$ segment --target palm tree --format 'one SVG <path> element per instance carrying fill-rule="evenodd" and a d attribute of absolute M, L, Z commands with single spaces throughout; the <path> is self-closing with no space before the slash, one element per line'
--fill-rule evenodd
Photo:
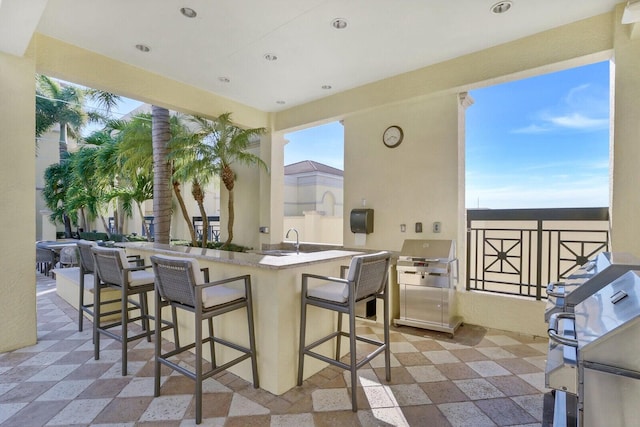
<path fill-rule="evenodd" d="M 248 151 L 249 144 L 260 135 L 266 132 L 265 128 L 242 129 L 232 123 L 231 118 L 231 113 L 225 113 L 212 121 L 199 117 L 194 117 L 193 121 L 199 127 L 198 132 L 205 143 L 211 146 L 212 170 L 219 174 L 224 185 L 228 192 L 228 219 L 227 230 L 228 236 L 222 248 L 228 247 L 233 239 L 233 228 L 235 216 L 234 209 L 234 189 L 236 177 L 231 166 L 235 163 L 241 163 L 249 166 L 256 165 L 268 170 L 266 163 L 258 156 Z"/>
<path fill-rule="evenodd" d="M 191 193 L 198 206 L 203 223 L 203 229 L 201 245 L 204 249 L 207 247 L 209 223 L 207 214 L 204 205 L 205 193 L 204 189 L 211 181 L 215 174 L 215 170 L 212 166 L 216 160 L 213 153 L 213 147 L 204 142 L 201 134 L 196 133 L 186 134 L 181 138 L 176 138 L 171 145 L 171 151 L 170 158 L 173 162 L 174 168 L 174 180 L 185 182 L 191 181 Z M 192 245 L 196 246 L 195 236 L 194 234 Z"/>
<path fill-rule="evenodd" d="M 60 129 L 59 144 L 59 162 L 63 163 L 70 158 L 67 149 L 67 137 L 71 136 L 78 139 L 82 126 L 89 120 L 97 122 L 106 120 L 111 110 L 119 101 L 120 97 L 111 93 L 93 89 L 86 89 L 68 84 L 62 84 L 44 75 L 36 75 L 36 137 L 40 137 L 58 123 Z M 80 205 L 82 211 L 87 203 L 91 203 L 90 199 L 83 199 L 90 196 L 84 191 L 87 187 L 82 185 L 69 187 L 68 201 L 65 205 L 70 211 L 61 213 L 59 219 L 65 224 L 65 237 L 71 237 L 71 222 L 69 215 L 75 218 L 78 214 L 73 210 Z M 95 113 L 87 113 L 84 106 L 85 95 L 87 95 L 106 111 L 106 116 Z M 82 213 L 83 227 L 86 227 L 86 219 L 84 211 Z"/>
<path fill-rule="evenodd" d="M 84 94 L 83 89 L 72 85 L 62 85 L 56 81 L 44 75 L 37 75 L 36 96 L 36 129 L 41 135 L 50 129 L 53 125 L 58 124 L 60 129 L 59 144 L 60 161 L 64 161 L 66 157 L 67 147 L 67 136 L 77 137 L 81 128 L 87 121 L 87 114 L 83 108 Z"/>
<path fill-rule="evenodd" d="M 77 212 L 69 208 L 69 202 L 67 195 L 73 181 L 72 171 L 70 162 L 65 162 L 61 163 L 55 163 L 46 168 L 44 175 L 45 184 L 42 193 L 46 205 L 52 212 L 50 217 L 52 221 L 66 221 L 69 225 L 69 238 L 71 235 L 71 220 L 77 222 Z"/>
<path fill-rule="evenodd" d="M 154 222 L 155 226 L 154 233 L 154 240 L 159 243 L 170 244 L 171 206 L 171 169 L 168 157 L 169 149 L 169 142 L 171 138 L 170 128 L 169 111 L 165 108 L 153 105 L 152 108 L 152 137 L 153 159 L 153 202 Z"/>
<path fill-rule="evenodd" d="M 141 168 L 153 174 L 152 120 L 151 114 L 142 113 L 135 116 L 128 122 L 122 124 L 119 136 L 120 142 L 120 153 L 127 159 L 125 167 Z M 176 172 L 176 164 L 180 161 L 177 155 L 169 155 L 171 165 L 172 179 L 171 184 L 182 214 L 191 236 L 192 245 L 197 246 L 195 230 L 187 209 L 181 190 L 181 186 L 184 181 L 182 176 Z M 180 147 L 187 145 L 184 141 L 193 139 L 193 133 L 185 125 L 181 115 L 171 115 L 169 119 L 171 138 L 168 144 L 170 152 L 174 150 L 174 146 Z"/>

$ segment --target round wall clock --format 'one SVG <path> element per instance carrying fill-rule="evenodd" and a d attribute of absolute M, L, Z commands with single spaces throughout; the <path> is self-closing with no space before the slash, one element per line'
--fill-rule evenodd
<path fill-rule="evenodd" d="M 384 131 L 382 136 L 383 142 L 387 147 L 392 148 L 397 147 L 402 142 L 403 138 L 403 130 L 399 126 L 393 125 L 390 126 Z"/>

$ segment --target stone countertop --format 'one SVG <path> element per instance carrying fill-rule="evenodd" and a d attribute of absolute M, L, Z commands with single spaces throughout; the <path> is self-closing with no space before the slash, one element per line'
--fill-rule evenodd
<path fill-rule="evenodd" d="M 294 268 L 342 258 L 348 258 L 364 253 L 359 251 L 337 249 L 295 254 L 273 255 L 258 253 L 249 253 L 235 252 L 184 246 L 144 242 L 126 242 L 117 244 L 117 246 L 135 250 L 145 251 L 175 256 L 182 255 L 202 260 L 269 269 L 281 269 Z"/>

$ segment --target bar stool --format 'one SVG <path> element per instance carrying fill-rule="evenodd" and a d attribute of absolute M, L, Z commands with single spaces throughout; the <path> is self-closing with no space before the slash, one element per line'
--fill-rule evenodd
<path fill-rule="evenodd" d="M 79 262 L 79 298 L 78 306 L 79 312 L 78 327 L 78 331 L 83 331 L 84 312 L 91 316 L 92 322 L 95 322 L 93 303 L 85 303 L 84 298 L 85 289 L 95 291 L 98 287 L 95 282 L 98 280 L 98 276 L 94 271 L 94 262 L 91 248 L 96 247 L 97 243 L 95 241 L 79 240 L 77 243 Z M 118 313 L 120 310 L 105 311 L 101 310 L 100 315 L 104 317 Z M 103 306 L 114 303 L 119 302 L 119 299 L 114 299 L 100 302 Z M 86 275 L 92 275 L 92 283 L 85 285 Z"/>
<path fill-rule="evenodd" d="M 154 331 L 150 327 L 150 320 L 155 318 L 149 315 L 147 293 L 153 291 L 155 278 L 152 272 L 144 271 L 149 266 L 138 266 L 130 267 L 124 250 L 120 248 L 110 248 L 94 246 L 91 250 L 97 277 L 94 281 L 94 320 L 93 324 L 94 338 L 94 359 L 99 361 L 100 341 L 100 335 L 104 334 L 122 343 L 122 375 L 127 376 L 127 349 L 129 342 L 145 337 L 150 341 Z M 97 319 L 101 319 L 101 289 L 106 287 L 119 289 L 121 293 L 121 319 L 107 324 L 103 324 Z M 160 327 L 163 331 L 173 327 L 176 346 L 178 345 L 178 331 L 176 327 L 176 312 L 172 309 L 173 322 L 162 321 L 162 327 L 157 320 L 156 328 Z M 129 323 L 141 321 L 143 331 L 130 336 L 128 330 Z M 131 317 L 129 312 L 139 310 L 139 315 Z M 116 327 L 120 328 L 120 333 L 114 332 Z M 133 299 L 137 295 L 137 300 Z"/>
<path fill-rule="evenodd" d="M 368 363 L 384 350 L 385 358 L 385 373 L 387 382 L 391 380 L 390 361 L 389 327 L 390 323 L 389 315 L 388 274 L 390 259 L 390 252 L 379 252 L 377 253 L 354 256 L 351 260 L 346 279 L 302 273 L 300 339 L 299 344 L 298 387 L 303 383 L 304 355 L 310 356 L 350 371 L 352 407 L 353 412 L 357 412 L 356 390 L 357 386 L 357 369 Z M 384 342 L 356 335 L 355 314 L 356 303 L 371 301 L 381 297 L 384 304 Z M 338 315 L 337 331 L 330 334 L 306 346 L 306 317 L 308 305 L 336 311 Z M 314 348 L 337 337 L 335 359 L 313 351 Z M 376 346 L 375 350 L 358 362 L 356 356 L 356 341 L 361 341 Z M 341 336 L 349 338 L 350 359 L 348 364 L 340 361 Z M 348 314 L 349 332 L 342 331 L 342 313 Z M 323 281 L 315 287 L 309 286 L 310 279 Z"/>
<path fill-rule="evenodd" d="M 160 396 L 160 368 L 162 363 L 195 381 L 196 409 L 196 425 L 202 422 L 202 381 L 250 357 L 253 376 L 253 388 L 259 388 L 257 364 L 250 274 L 211 282 L 209 282 L 208 269 L 201 270 L 196 259 L 153 255 L 151 260 L 156 278 L 156 307 L 165 302 L 174 307 L 193 313 L 195 325 L 195 335 L 194 342 L 163 354 L 160 337 L 161 332 L 157 331 L 157 340 L 155 344 L 155 397 Z M 214 335 L 213 318 L 241 308 L 247 308 L 249 349 Z M 215 353 L 215 342 L 244 353 L 232 360 L 218 366 Z M 189 370 L 177 360 L 169 360 L 175 355 L 195 348 L 195 370 Z M 211 369 L 205 372 L 202 345 L 208 343 L 211 356 Z M 234 282 L 243 282 L 245 289 L 238 289 L 222 286 Z M 209 336 L 203 338 L 202 325 L 203 319 L 208 321 Z M 161 311 L 156 308 L 156 319 L 161 320 Z"/>

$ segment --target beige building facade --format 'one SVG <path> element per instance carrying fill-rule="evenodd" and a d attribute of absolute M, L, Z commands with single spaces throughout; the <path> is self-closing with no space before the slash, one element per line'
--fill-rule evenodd
<path fill-rule="evenodd" d="M 615 11 L 330 96 L 277 113 L 267 113 L 35 33 L 24 57 L 0 52 L 0 143 L 9 157 L 0 171 L 2 203 L 0 217 L 3 278 L 0 282 L 0 296 L 6 305 L 0 314 L 1 331 L 0 352 L 36 343 L 34 247 L 35 231 L 34 73 L 41 73 L 180 111 L 212 116 L 231 110 L 237 123 L 252 127 L 266 127 L 271 131 L 262 138 L 258 153 L 269 166 L 269 173 L 255 168 L 239 168 L 236 195 L 236 243 L 257 247 L 263 243 L 279 243 L 283 234 L 284 200 L 284 135 L 293 130 L 337 120 L 344 122 L 344 213 L 361 206 L 363 198 L 375 212 L 375 232 L 369 235 L 362 248 L 399 250 L 405 238 L 440 238 L 457 240 L 458 255 L 463 257 L 465 237 L 464 172 L 464 110 L 470 104 L 464 93 L 473 88 L 607 59 L 611 60 L 613 97 L 611 167 L 611 231 L 613 250 L 640 254 L 640 231 L 637 218 L 640 207 L 638 160 L 640 156 L 640 76 L 640 39 L 633 34 L 633 26 L 621 25 L 622 2 Z M 544 334 L 543 303 L 464 291 L 459 284 L 458 311 L 467 323 L 500 328 L 507 324 L 522 333 Z M 441 234 L 400 232 L 399 223 L 440 221 L 443 226 Z M 392 150 L 382 145 L 381 133 L 392 123 L 404 128 L 404 142 Z M 345 214 L 343 218 L 343 246 L 358 246 Z M 438 186 L 407 188 L 405 183 L 431 182 L 437 178 Z M 270 234 L 259 233 L 260 226 L 269 226 Z M 222 190 L 221 205 L 225 207 L 226 193 Z"/>

